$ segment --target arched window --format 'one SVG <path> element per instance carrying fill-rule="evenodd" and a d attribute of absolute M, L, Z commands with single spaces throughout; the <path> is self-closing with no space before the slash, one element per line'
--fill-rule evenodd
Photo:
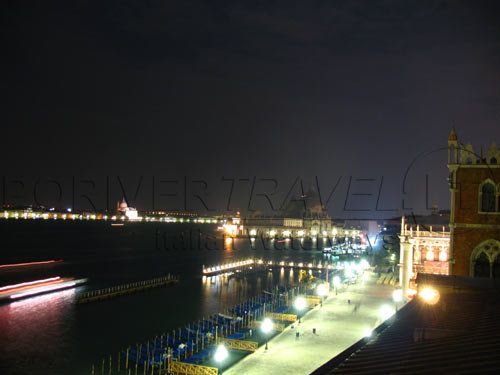
<path fill-rule="evenodd" d="M 439 255 L 439 260 L 442 261 L 447 261 L 448 259 L 447 249 L 446 247 L 442 247 L 440 250 Z"/>
<path fill-rule="evenodd" d="M 490 160 L 490 164 L 497 164 L 497 159 L 494 157 L 493 156 Z"/>
<path fill-rule="evenodd" d="M 432 247 L 428 247 L 426 253 L 426 260 L 429 261 L 434 261 L 435 256 L 434 255 L 434 251 Z"/>
<path fill-rule="evenodd" d="M 474 276 L 477 277 L 484 277 L 489 278 L 490 276 L 490 264 L 489 260 L 487 256 L 483 251 L 475 261 L 474 268 Z"/>
<path fill-rule="evenodd" d="M 494 239 L 490 239 L 482 242 L 475 247 L 471 254 L 469 274 L 475 277 L 485 277 L 492 278 L 490 277 L 500 278 L 500 241 Z"/>
<path fill-rule="evenodd" d="M 496 192 L 495 185 L 492 183 L 487 181 L 482 184 L 480 188 L 480 212 L 495 212 L 496 200 Z"/>

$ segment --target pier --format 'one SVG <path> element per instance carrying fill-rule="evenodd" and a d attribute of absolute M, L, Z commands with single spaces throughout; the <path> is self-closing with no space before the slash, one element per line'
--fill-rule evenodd
<path fill-rule="evenodd" d="M 271 267 L 278 267 L 298 269 L 306 269 L 320 271 L 326 269 L 331 270 L 335 269 L 332 265 L 325 261 L 325 262 L 308 263 L 300 262 L 270 261 L 272 260 L 267 261 L 260 259 L 249 258 L 240 261 L 215 265 L 208 267 L 203 266 L 202 272 L 204 276 L 215 276 L 233 272 L 234 273 L 252 270 L 264 270 Z"/>
<path fill-rule="evenodd" d="M 170 284 L 176 284 L 179 280 L 178 276 L 174 276 L 169 274 L 167 276 L 144 281 L 137 282 L 91 291 L 80 294 L 77 298 L 77 303 L 81 304 L 84 303 L 93 302 L 111 298 L 123 295 L 134 293 L 152 288 L 164 286 Z"/>

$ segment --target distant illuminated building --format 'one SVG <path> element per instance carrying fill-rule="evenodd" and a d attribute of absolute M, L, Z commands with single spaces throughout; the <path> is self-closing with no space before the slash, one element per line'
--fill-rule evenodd
<path fill-rule="evenodd" d="M 405 293 L 407 287 L 412 285 L 418 273 L 450 275 L 450 233 L 446 226 L 442 225 L 408 225 L 405 221 L 404 215 L 401 220 L 400 247 L 400 283 Z"/>
<path fill-rule="evenodd" d="M 310 237 L 314 238 L 319 237 L 329 237 L 343 234 L 341 228 L 335 228 L 332 224 L 332 220 L 327 214 L 313 185 L 309 191 L 296 199 L 292 199 L 287 202 L 278 216 L 269 216 L 254 214 L 250 215 L 243 220 L 247 235 L 253 236 L 276 237 L 291 237 L 295 238 Z"/>
<path fill-rule="evenodd" d="M 240 212 L 238 211 L 234 217 L 232 217 L 230 222 L 226 222 L 223 226 L 224 230 L 225 233 L 231 236 L 235 236 L 242 235 L 243 233 L 243 225 L 241 225 L 241 221 Z"/>
<path fill-rule="evenodd" d="M 124 197 L 122 201 L 122 203 L 118 202 L 117 205 L 117 212 L 122 215 L 124 215 L 130 220 L 139 220 L 138 212 L 136 208 L 128 207 L 128 205 Z"/>

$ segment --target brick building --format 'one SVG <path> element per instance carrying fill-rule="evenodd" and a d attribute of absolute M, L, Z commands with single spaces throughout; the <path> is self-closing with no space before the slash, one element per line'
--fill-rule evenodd
<path fill-rule="evenodd" d="M 450 274 L 457 275 L 496 278 L 500 278 L 500 152 L 495 143 L 491 145 L 485 157 L 481 148 L 478 155 L 471 144 L 464 146 L 459 143 L 454 130 L 452 130 L 448 138 L 448 168 L 450 172 L 449 181 L 451 195 L 450 226 Z"/>

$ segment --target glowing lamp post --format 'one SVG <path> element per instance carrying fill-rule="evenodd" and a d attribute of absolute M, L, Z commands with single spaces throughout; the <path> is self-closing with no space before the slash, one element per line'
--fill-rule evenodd
<path fill-rule="evenodd" d="M 335 288 L 335 293 L 337 296 L 338 292 L 338 288 L 340 287 L 341 283 L 339 276 L 335 276 L 333 280 L 333 284 Z"/>
<path fill-rule="evenodd" d="M 432 305 L 436 304 L 439 300 L 440 299 L 440 295 L 438 291 L 432 288 L 428 287 L 426 287 L 419 291 L 418 295 L 427 303 Z"/>
<path fill-rule="evenodd" d="M 215 353 L 215 359 L 218 364 L 220 367 L 220 372 L 222 375 L 222 362 L 227 358 L 228 354 L 228 352 L 225 346 L 223 345 L 219 345 Z"/>
<path fill-rule="evenodd" d="M 317 288 L 317 292 L 320 297 L 320 302 L 322 308 L 323 299 L 324 297 L 327 293 L 327 288 L 324 284 L 320 284 Z"/>
<path fill-rule="evenodd" d="M 363 336 L 367 338 L 371 337 L 373 333 L 371 329 L 367 328 L 366 327 L 363 331 Z"/>
<path fill-rule="evenodd" d="M 394 315 L 394 311 L 392 307 L 388 305 L 382 305 L 379 312 L 382 319 L 384 321 L 388 319 Z"/>
<path fill-rule="evenodd" d="M 306 300 L 302 297 L 298 297 L 295 302 L 295 307 L 298 312 L 299 320 L 299 325 L 301 322 L 301 317 L 300 313 L 306 306 Z"/>
<path fill-rule="evenodd" d="M 268 318 L 266 318 L 263 322 L 261 326 L 261 328 L 264 334 L 266 339 L 265 350 L 268 350 L 268 338 L 269 334 L 273 329 L 273 322 Z"/>

